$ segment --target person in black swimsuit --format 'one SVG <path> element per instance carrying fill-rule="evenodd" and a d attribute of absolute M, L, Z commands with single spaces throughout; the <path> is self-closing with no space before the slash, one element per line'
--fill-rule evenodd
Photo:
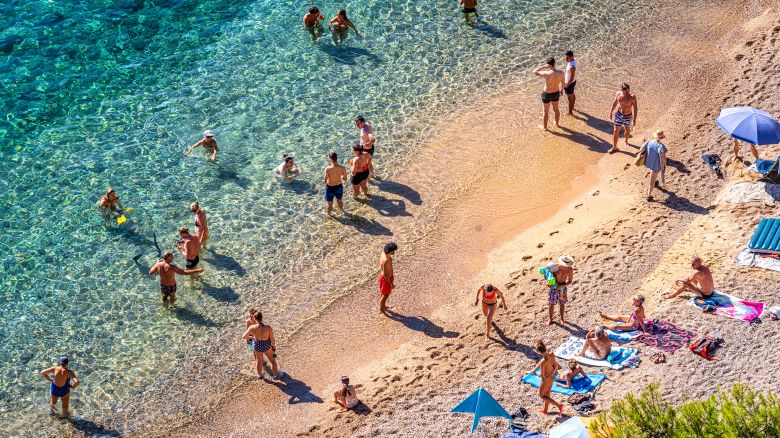
<path fill-rule="evenodd" d="M 551 57 L 547 61 L 546 65 L 536 68 L 533 72 L 534 75 L 541 77 L 545 80 L 545 85 L 541 97 L 544 109 L 543 124 L 541 127 L 546 131 L 549 117 L 549 111 L 551 106 L 555 115 L 555 125 L 559 128 L 560 113 L 558 103 L 564 84 L 565 76 L 564 72 L 555 68 L 555 59 Z"/>
<path fill-rule="evenodd" d="M 357 198 L 362 188 L 367 198 L 370 196 L 367 187 L 367 181 L 369 177 L 371 162 L 372 159 L 370 155 L 364 151 L 360 145 L 356 145 L 352 147 L 354 156 L 351 162 L 351 171 L 352 177 L 351 181 L 353 186 L 354 197 Z"/>

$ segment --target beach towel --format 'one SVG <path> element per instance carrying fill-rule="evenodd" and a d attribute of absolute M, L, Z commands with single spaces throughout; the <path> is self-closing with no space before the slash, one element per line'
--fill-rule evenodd
<path fill-rule="evenodd" d="M 557 380 L 553 385 L 552 392 L 563 394 L 568 396 L 577 393 L 582 394 L 586 394 L 593 391 L 605 380 L 606 376 L 605 374 L 594 373 L 594 374 L 587 373 L 589 380 L 579 375 L 573 379 L 571 388 L 564 388 Z M 531 374 L 529 373 L 522 378 L 521 381 L 537 388 L 541 385 L 541 377 L 537 374 Z"/>
<path fill-rule="evenodd" d="M 749 323 L 763 314 L 765 304 L 761 302 L 751 302 L 722 292 L 714 291 L 711 297 L 705 299 L 698 297 L 694 297 L 689 300 L 689 305 L 702 309 L 714 307 L 715 309 L 713 313 L 733 319 L 745 321 Z"/>
<path fill-rule="evenodd" d="M 691 339 L 696 337 L 697 333 L 663 320 L 644 320 L 648 329 L 648 333 L 643 333 L 635 338 L 637 342 L 663 350 L 664 352 L 673 353 L 680 348 L 688 345 Z"/>
<path fill-rule="evenodd" d="M 769 184 L 762 182 L 738 182 L 728 187 L 727 191 L 721 197 L 717 203 L 723 202 L 734 204 L 757 204 L 769 206 L 774 206 L 780 199 L 780 184 Z"/>
<path fill-rule="evenodd" d="M 592 357 L 582 357 L 577 355 L 582 349 L 585 342 L 583 338 L 579 338 L 575 336 L 571 336 L 554 351 L 555 356 L 565 360 L 572 359 L 581 364 L 585 365 L 601 367 L 607 367 L 616 370 L 620 370 L 628 366 L 632 366 L 638 354 L 638 349 L 622 347 L 612 347 L 611 352 L 605 360 L 597 359 Z M 592 354 L 589 350 L 588 356 Z"/>
<path fill-rule="evenodd" d="M 620 331 L 609 329 L 605 329 L 605 331 L 610 339 L 610 340 L 621 343 L 626 343 L 630 342 L 635 339 L 638 335 L 642 333 L 642 330 L 624 331 Z"/>
<path fill-rule="evenodd" d="M 738 255 L 736 260 L 737 264 L 745 266 L 757 267 L 770 270 L 780 271 L 780 259 L 769 256 L 765 256 L 752 252 L 749 248 L 745 249 Z"/>

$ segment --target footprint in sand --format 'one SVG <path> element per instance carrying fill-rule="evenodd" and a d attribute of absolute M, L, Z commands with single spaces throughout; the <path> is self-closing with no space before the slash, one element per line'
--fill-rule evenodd
<path fill-rule="evenodd" d="M 571 224 L 572 223 L 574 222 L 574 218 L 570 218 L 572 217 L 568 218 L 567 223 Z"/>
<path fill-rule="evenodd" d="M 539 243 L 537 246 L 537 248 L 542 248 L 544 245 L 544 243 Z"/>
<path fill-rule="evenodd" d="M 581 203 L 574 206 L 575 210 L 576 209 L 584 205 Z"/>
<path fill-rule="evenodd" d="M 549 232 L 549 236 L 552 236 L 559 233 L 559 231 L 554 231 L 550 233 Z"/>
<path fill-rule="evenodd" d="M 533 257 L 530 255 L 526 255 L 522 257 L 522 261 L 526 261 L 531 259 Z"/>
<path fill-rule="evenodd" d="M 592 193 L 592 196 L 598 196 L 600 194 L 600 190 L 596 190 L 596 191 Z"/>

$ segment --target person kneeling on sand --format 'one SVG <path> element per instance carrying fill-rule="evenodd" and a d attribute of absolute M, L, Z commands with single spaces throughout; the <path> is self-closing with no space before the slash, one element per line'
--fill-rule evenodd
<path fill-rule="evenodd" d="M 588 332 L 585 338 L 585 344 L 582 350 L 580 351 L 579 356 L 585 357 L 586 353 L 590 350 L 596 358 L 602 360 L 606 358 L 611 351 L 611 341 L 602 327 L 595 327 L 594 329 Z"/>
<path fill-rule="evenodd" d="M 251 338 L 256 362 L 256 370 L 259 378 L 263 379 L 263 367 L 266 356 L 271 364 L 274 379 L 279 380 L 286 376 L 286 372 L 279 372 L 276 357 L 276 342 L 272 328 L 270 326 L 263 324 L 263 315 L 258 309 L 253 315 L 256 323 L 248 327 L 242 337 L 243 341 Z"/>
<path fill-rule="evenodd" d="M 339 410 L 341 413 L 358 405 L 359 401 L 356 394 L 356 390 L 350 383 L 349 377 L 345 376 L 341 377 L 342 388 L 334 393 L 333 401 L 342 406 Z"/>
<path fill-rule="evenodd" d="M 623 331 L 632 331 L 641 329 L 644 333 L 648 333 L 647 328 L 644 322 L 645 316 L 643 305 L 645 298 L 643 295 L 638 294 L 633 297 L 634 310 L 629 316 L 623 315 L 608 315 L 601 312 L 598 314 L 603 318 L 612 321 L 617 322 L 617 324 L 607 325 L 604 327 L 612 330 Z"/>
<path fill-rule="evenodd" d="M 540 339 L 536 343 L 536 350 L 542 355 L 542 359 L 530 373 L 535 374 L 538 368 L 540 371 L 540 376 L 542 381 L 539 388 L 539 395 L 544 403 L 543 407 L 539 412 L 544 414 L 548 414 L 548 408 L 549 404 L 554 404 L 562 415 L 562 405 L 551 398 L 551 390 L 560 366 L 552 353 L 547 352 L 545 344 Z"/>
<path fill-rule="evenodd" d="M 714 290 L 714 281 L 710 270 L 707 265 L 703 264 L 702 260 L 698 256 L 694 256 L 691 261 L 691 267 L 695 270 L 690 276 L 684 279 L 676 280 L 675 284 L 679 288 L 673 293 L 663 294 L 663 298 L 670 299 L 675 297 L 687 290 L 701 298 L 707 298 L 711 297 Z"/>
<path fill-rule="evenodd" d="M 475 304 L 476 306 L 479 302 L 481 296 L 482 300 L 482 307 L 483 315 L 486 316 L 486 325 L 485 340 L 489 339 L 493 318 L 498 302 L 498 298 L 501 299 L 504 310 L 508 310 L 504 297 L 501 291 L 490 284 L 485 284 L 478 289 Z"/>
<path fill-rule="evenodd" d="M 590 379 L 584 371 L 582 367 L 574 360 L 569 360 L 568 365 L 568 369 L 562 376 L 558 378 L 561 387 L 567 388 L 571 388 L 573 380 L 577 375 L 581 375 L 587 379 Z"/>

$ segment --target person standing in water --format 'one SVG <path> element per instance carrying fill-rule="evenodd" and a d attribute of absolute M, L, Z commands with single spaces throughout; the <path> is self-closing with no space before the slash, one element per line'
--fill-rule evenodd
<path fill-rule="evenodd" d="M 477 292 L 477 296 L 475 302 L 475 306 L 478 305 L 480 298 L 482 299 L 482 308 L 483 314 L 486 318 L 486 325 L 485 340 L 488 341 L 493 321 L 493 317 L 498 303 L 498 299 L 501 299 L 504 310 L 508 310 L 504 297 L 501 291 L 490 284 L 487 284 L 480 287 Z"/>
<path fill-rule="evenodd" d="M 630 86 L 626 83 L 622 83 L 621 90 L 617 92 L 609 113 L 609 118 L 611 121 L 614 113 L 613 130 L 613 147 L 607 152 L 611 154 L 619 150 L 617 146 L 620 134 L 620 129 L 623 128 L 624 132 L 624 138 L 626 146 L 629 146 L 628 140 L 630 136 L 631 130 L 636 124 L 638 113 L 638 105 L 636 96 L 630 90 Z M 617 111 L 614 110 L 617 106 Z"/>
<path fill-rule="evenodd" d="M 166 309 L 175 303 L 177 286 L 175 276 L 175 274 L 189 276 L 197 273 L 204 272 L 203 268 L 183 270 L 173 264 L 174 256 L 170 251 L 166 251 L 163 256 L 149 271 L 150 276 L 160 274 L 160 288 L 162 296 L 163 304 Z"/>
<path fill-rule="evenodd" d="M 329 27 L 332 34 L 332 38 L 335 45 L 341 45 L 346 39 L 349 32 L 349 28 L 352 28 L 355 32 L 355 34 L 359 36 L 359 32 L 351 21 L 347 17 L 346 11 L 344 9 L 340 9 L 337 13 L 337 15 L 329 21 Z"/>
<path fill-rule="evenodd" d="M 549 112 L 551 105 L 555 115 L 555 126 L 559 127 L 560 112 L 558 103 L 559 101 L 565 78 L 564 72 L 555 68 L 555 59 L 551 57 L 547 61 L 546 65 L 537 68 L 533 70 L 534 75 L 541 77 L 546 81 L 541 95 L 544 111 L 542 128 L 546 131 L 548 130 L 547 125 L 549 117 Z"/>
<path fill-rule="evenodd" d="M 56 406 L 58 401 L 62 399 L 62 416 L 67 418 L 70 399 L 70 390 L 78 388 L 80 381 L 73 371 L 68 368 L 69 358 L 66 356 L 61 356 L 58 361 L 58 365 L 45 369 L 40 372 L 50 383 L 50 393 L 51 397 L 50 406 L 50 415 L 56 415 Z"/>
<path fill-rule="evenodd" d="M 327 205 L 326 214 L 331 215 L 333 208 L 334 197 L 339 208 L 343 213 L 343 182 L 347 182 L 347 172 L 345 166 L 338 163 L 338 158 L 336 152 L 331 152 L 328 156 L 330 161 L 330 165 L 325 170 L 323 181 L 326 185 L 325 198 Z"/>
<path fill-rule="evenodd" d="M 578 73 L 578 65 L 576 60 L 574 57 L 574 52 L 570 50 L 565 53 L 565 60 L 567 63 L 565 70 L 564 88 L 563 89 L 568 101 L 568 114 L 573 115 L 576 98 L 574 90 L 576 86 Z"/>
<path fill-rule="evenodd" d="M 274 335 L 273 330 L 270 326 L 263 324 L 263 317 L 262 312 L 256 310 L 253 316 L 256 323 L 249 326 L 241 338 L 247 340 L 252 339 L 253 350 L 256 363 L 256 370 L 259 378 L 263 379 L 263 366 L 266 357 L 271 364 L 274 379 L 279 380 L 286 376 L 286 372 L 279 372 L 276 357 L 276 341 Z"/>
<path fill-rule="evenodd" d="M 389 242 L 384 247 L 379 261 L 380 269 L 379 283 L 380 299 L 380 312 L 386 316 L 388 316 L 386 312 L 387 311 L 386 302 L 395 287 L 394 271 L 393 264 L 393 257 L 398 248 L 397 244 L 393 242 Z"/>
<path fill-rule="evenodd" d="M 303 19 L 303 23 L 306 30 L 310 33 L 312 37 L 312 41 L 316 42 L 316 41 L 324 32 L 319 20 L 324 20 L 325 17 L 319 10 L 316 6 L 312 6 L 307 14 L 304 15 Z"/>
<path fill-rule="evenodd" d="M 203 138 L 190 147 L 184 154 L 184 156 L 188 156 L 192 153 L 194 149 L 198 147 L 203 146 L 206 151 L 211 154 L 206 156 L 206 160 L 214 161 L 216 156 L 219 149 L 216 140 L 215 140 L 213 131 L 207 129 L 203 134 Z"/>
<path fill-rule="evenodd" d="M 287 154 L 283 154 L 283 163 L 280 163 L 278 167 L 274 169 L 274 173 L 281 179 L 286 182 L 289 182 L 293 180 L 297 177 L 301 175 L 301 170 L 299 165 L 294 162 L 294 157 Z"/>
<path fill-rule="evenodd" d="M 202 244 L 203 236 L 199 234 L 195 235 L 191 235 L 187 227 L 180 227 L 179 230 L 180 241 L 175 245 L 186 259 L 186 263 L 185 267 L 188 269 L 193 269 L 199 264 L 199 254 Z"/>
<path fill-rule="evenodd" d="M 365 120 L 362 116 L 358 116 L 355 120 L 355 125 L 360 131 L 360 136 L 359 143 L 365 152 L 371 155 L 372 159 L 369 168 L 370 176 L 374 177 L 373 159 L 375 148 L 376 138 L 373 133 L 373 127 L 365 121 Z"/>
<path fill-rule="evenodd" d="M 477 21 L 478 15 L 476 7 L 477 7 L 477 0 L 460 0 L 460 3 L 463 7 L 462 11 L 464 15 L 464 19 L 467 24 L 471 25 L 475 25 Z"/>
<path fill-rule="evenodd" d="M 206 215 L 204 210 L 200 206 L 198 202 L 193 202 L 190 206 L 190 210 L 194 216 L 194 224 L 197 235 L 201 237 L 201 241 L 205 241 L 209 237 Z"/>
<path fill-rule="evenodd" d="M 122 215 L 124 208 L 114 189 L 109 187 L 100 199 L 98 203 L 98 208 L 101 215 L 104 219 L 109 220 L 112 215 L 118 217 Z"/>
<path fill-rule="evenodd" d="M 557 407 L 562 415 L 562 405 L 551 398 L 551 390 L 559 370 L 560 366 L 552 353 L 548 352 L 543 341 L 539 340 L 536 343 L 536 350 L 542 355 L 542 359 L 530 373 L 534 375 L 539 368 L 540 370 L 540 376 L 542 381 L 539 388 L 539 395 L 544 403 L 543 407 L 539 412 L 546 415 L 548 414 L 548 406 L 551 404 Z"/>
<path fill-rule="evenodd" d="M 353 188 L 353 196 L 356 200 L 359 195 L 361 188 L 364 192 L 366 197 L 370 197 L 368 192 L 367 183 L 370 173 L 372 157 L 368 153 L 364 152 L 360 145 L 355 145 L 353 148 L 353 157 L 351 165 L 351 181 Z"/>

